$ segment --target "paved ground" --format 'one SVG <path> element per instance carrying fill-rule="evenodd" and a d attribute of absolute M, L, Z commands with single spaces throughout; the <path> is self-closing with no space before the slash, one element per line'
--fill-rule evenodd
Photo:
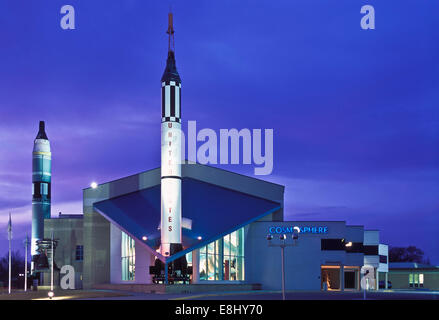
<path fill-rule="evenodd" d="M 241 292 L 193 294 L 153 294 L 129 293 L 125 292 L 126 295 L 122 297 L 111 297 L 93 298 L 99 300 L 282 300 L 281 292 L 265 291 L 252 291 L 250 292 Z M 367 292 L 366 298 L 368 300 L 439 300 L 439 291 L 434 292 L 424 291 L 389 291 Z M 363 300 L 364 297 L 362 292 L 287 292 L 286 299 L 291 300 Z"/>
<path fill-rule="evenodd" d="M 94 290 L 87 291 L 85 290 L 55 290 L 53 300 L 81 299 L 104 298 L 120 297 L 126 295 L 126 293 L 114 291 Z M 24 290 L 13 290 L 10 296 L 5 289 L 0 292 L 0 300 L 50 300 L 48 296 L 48 290 L 30 291 L 24 292 Z"/>
<path fill-rule="evenodd" d="M 208 293 L 200 294 L 149 294 L 119 291 L 99 290 L 91 290 L 87 291 L 79 290 L 55 291 L 54 300 L 68 300 L 72 299 L 89 300 L 282 300 L 281 292 L 277 291 L 257 291 L 235 292 Z M 398 291 L 386 290 L 388 291 L 367 292 L 366 296 L 367 300 L 439 300 L 439 291 Z M 291 300 L 363 300 L 363 292 L 286 292 L 286 299 Z M 49 291 L 40 291 L 36 292 L 30 291 L 26 292 L 20 291 L 15 291 L 9 296 L 6 291 L 0 291 L 0 300 L 49 300 L 47 293 Z"/>

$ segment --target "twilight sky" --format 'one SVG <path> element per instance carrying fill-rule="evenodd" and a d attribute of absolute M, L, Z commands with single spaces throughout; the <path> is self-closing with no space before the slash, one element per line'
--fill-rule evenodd
<path fill-rule="evenodd" d="M 31 207 L 31 152 L 39 121 L 44 119 L 52 148 L 52 213 L 82 213 L 82 189 L 88 187 L 91 181 L 104 182 L 157 167 L 160 163 L 160 78 L 164 69 L 167 47 L 167 14 L 171 3 L 174 14 L 175 39 L 177 66 L 182 79 L 182 104 L 183 126 L 190 120 L 196 120 L 198 129 L 245 128 L 274 128 L 274 169 L 272 174 L 261 178 L 285 185 L 285 210 L 287 218 L 293 220 L 345 220 L 350 224 L 360 224 L 369 229 L 381 229 L 381 242 L 396 246 L 416 245 L 425 251 L 432 263 L 439 264 L 439 27 L 438 1 L 312 0 L 151 1 L 131 0 L 57 1 L 33 1 L 24 5 L 16 0 L 0 1 L 0 203 L 0 256 L 7 251 L 7 212 L 12 211 L 14 230 L 14 248 L 21 248 L 25 232 L 30 233 Z M 60 8 L 66 4 L 74 5 L 76 12 L 76 30 L 62 30 Z M 360 8 L 366 4 L 374 5 L 376 12 L 376 30 L 362 30 Z M 228 165 L 218 167 L 249 175 L 253 175 L 253 166 Z"/>

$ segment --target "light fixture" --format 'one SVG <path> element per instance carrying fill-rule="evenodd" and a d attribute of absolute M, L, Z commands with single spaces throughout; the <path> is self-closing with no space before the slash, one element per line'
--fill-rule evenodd
<path fill-rule="evenodd" d="M 347 242 L 345 246 L 348 247 L 352 247 L 352 242 L 348 242 L 348 244 Z"/>
<path fill-rule="evenodd" d="M 270 234 L 268 234 L 266 238 L 267 238 L 268 242 L 269 241 L 273 239 L 273 236 Z"/>
<path fill-rule="evenodd" d="M 283 234 L 279 236 L 280 241 L 281 240 L 285 240 L 286 238 L 286 236 L 287 235 Z"/>
<path fill-rule="evenodd" d="M 90 185 L 90 186 L 92 189 L 96 189 L 98 186 L 99 185 L 95 182 L 92 182 Z"/>
<path fill-rule="evenodd" d="M 202 240 L 202 237 L 200 236 L 197 237 L 198 240 Z"/>
<path fill-rule="evenodd" d="M 54 292 L 53 291 L 49 291 L 48 294 L 49 298 L 52 299 L 54 295 Z"/>
<path fill-rule="evenodd" d="M 147 236 L 143 236 L 142 239 L 143 241 L 147 241 L 148 237 L 147 239 Z"/>

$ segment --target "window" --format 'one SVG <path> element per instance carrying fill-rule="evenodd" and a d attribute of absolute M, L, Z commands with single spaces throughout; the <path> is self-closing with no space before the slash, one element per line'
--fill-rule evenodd
<path fill-rule="evenodd" d="M 205 246 L 200 249 L 200 264 L 199 268 L 200 276 L 200 280 L 207 280 L 207 274 L 206 255 L 206 246 Z"/>
<path fill-rule="evenodd" d="M 34 182 L 33 185 L 33 197 L 36 198 L 41 198 L 41 183 L 39 182 Z"/>
<path fill-rule="evenodd" d="M 242 228 L 228 235 L 223 238 L 224 245 L 223 268 L 223 279 L 235 281 L 236 280 L 244 280 L 244 247 L 243 230 Z"/>
<path fill-rule="evenodd" d="M 379 255 L 379 262 L 385 264 L 387 264 L 387 256 L 383 255 Z"/>
<path fill-rule="evenodd" d="M 417 288 L 418 287 L 423 287 L 424 285 L 424 274 L 414 273 L 410 273 L 409 276 L 409 287 L 413 288 L 413 287 Z"/>
<path fill-rule="evenodd" d="M 363 253 L 364 249 L 363 247 L 363 243 L 361 242 L 350 242 L 353 243 L 349 246 L 346 246 L 345 244 L 345 249 L 347 253 Z"/>
<path fill-rule="evenodd" d="M 208 244 L 200 249 L 200 280 L 232 280 L 230 281 L 244 280 L 244 229 L 242 228 L 236 231 Z"/>
<path fill-rule="evenodd" d="M 376 245 L 364 245 L 364 254 L 367 255 L 378 255 L 378 246 Z"/>
<path fill-rule="evenodd" d="M 76 261 L 83 261 L 83 245 L 77 245 L 76 248 L 75 253 L 75 257 Z"/>
<path fill-rule="evenodd" d="M 41 191 L 39 192 L 43 195 L 47 195 L 48 193 L 48 187 L 47 183 L 41 183 L 40 185 Z"/>
<path fill-rule="evenodd" d="M 343 239 L 321 239 L 321 250 L 345 250 L 344 242 Z"/>
<path fill-rule="evenodd" d="M 122 231 L 121 247 L 121 251 L 122 273 L 122 280 L 126 281 L 130 281 L 135 280 L 135 243 L 134 239 L 127 234 Z"/>

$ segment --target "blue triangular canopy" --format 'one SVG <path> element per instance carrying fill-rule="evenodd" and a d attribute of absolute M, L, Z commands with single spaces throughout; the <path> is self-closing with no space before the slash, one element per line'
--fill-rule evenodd
<path fill-rule="evenodd" d="M 279 209 L 279 203 L 257 197 L 190 178 L 186 177 L 182 179 L 182 217 L 192 219 L 192 230 L 182 229 L 184 252 L 189 252 L 198 247 L 215 240 L 220 237 L 236 230 L 245 225 Z M 94 208 L 106 218 L 117 225 L 132 236 L 145 243 L 154 250 L 160 245 L 160 232 L 158 228 L 160 221 L 160 184 L 152 187 L 107 200 L 95 203 Z M 141 240 L 144 236 L 148 237 L 146 241 Z M 200 236 L 202 240 L 196 240 Z"/>

